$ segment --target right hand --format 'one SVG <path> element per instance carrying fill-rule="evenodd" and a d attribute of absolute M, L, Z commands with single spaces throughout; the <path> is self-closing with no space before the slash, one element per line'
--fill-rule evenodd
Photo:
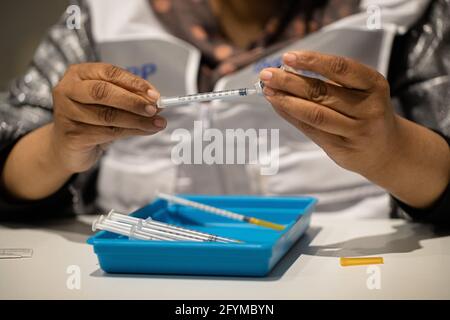
<path fill-rule="evenodd" d="M 142 136 L 155 134 L 166 127 L 166 120 L 157 115 L 158 111 L 156 104 L 160 94 L 149 82 L 118 67 L 103 63 L 84 63 L 70 66 L 62 79 L 53 90 L 54 120 L 49 131 L 52 151 L 59 164 L 70 173 L 76 173 L 85 171 L 92 167 L 102 154 L 107 145 L 117 139 L 133 136 Z"/>

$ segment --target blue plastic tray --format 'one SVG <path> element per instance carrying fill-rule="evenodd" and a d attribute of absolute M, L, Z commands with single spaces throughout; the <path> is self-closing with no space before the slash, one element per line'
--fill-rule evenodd
<path fill-rule="evenodd" d="M 168 205 L 167 201 L 159 199 L 133 213 L 132 216 L 143 218 L 151 217 L 156 220 L 174 224 L 209 233 L 244 241 L 238 244 L 229 244 L 211 242 L 155 241 L 130 240 L 126 237 L 109 232 L 102 231 L 88 239 L 88 243 L 94 246 L 94 250 L 98 257 L 101 268 L 107 273 L 127 273 L 205 275 L 266 276 L 275 265 L 305 231 L 309 226 L 311 214 L 317 201 L 312 197 L 271 197 L 249 196 L 216 196 L 180 195 L 187 199 L 286 225 L 286 230 L 277 231 L 222 217 L 175 204 Z"/>

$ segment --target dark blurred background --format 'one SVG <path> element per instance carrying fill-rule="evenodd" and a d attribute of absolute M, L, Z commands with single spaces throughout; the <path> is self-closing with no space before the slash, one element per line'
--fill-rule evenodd
<path fill-rule="evenodd" d="M 0 19 L 0 54 L 1 58 L 0 79 L 0 91 L 5 91 L 8 87 L 9 82 L 16 76 L 23 72 L 29 63 L 35 49 L 49 27 L 58 20 L 68 5 L 68 0 L 1 0 Z"/>

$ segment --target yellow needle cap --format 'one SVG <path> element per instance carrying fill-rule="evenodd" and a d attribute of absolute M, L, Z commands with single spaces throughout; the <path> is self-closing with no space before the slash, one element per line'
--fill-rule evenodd
<path fill-rule="evenodd" d="M 352 266 L 365 265 L 384 264 L 384 261 L 382 257 L 368 257 L 348 258 L 342 257 L 341 256 L 340 261 L 341 266 Z"/>
<path fill-rule="evenodd" d="M 267 221 L 254 218 L 250 218 L 249 221 L 249 223 L 261 226 L 268 228 L 275 229 L 273 230 L 281 231 L 285 229 L 285 226 Z"/>

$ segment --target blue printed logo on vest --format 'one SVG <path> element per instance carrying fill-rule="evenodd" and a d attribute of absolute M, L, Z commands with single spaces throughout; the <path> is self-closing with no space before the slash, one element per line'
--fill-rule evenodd
<path fill-rule="evenodd" d="M 254 72 L 257 73 L 261 72 L 263 69 L 273 67 L 280 67 L 282 64 L 282 57 L 280 56 L 276 56 L 278 57 L 266 58 L 261 60 L 256 63 L 253 68 Z"/>
<path fill-rule="evenodd" d="M 131 66 L 126 68 L 128 71 L 146 80 L 148 80 L 149 77 L 157 72 L 157 65 L 153 63 L 147 63 L 149 64 L 145 64 L 138 66 Z"/>

